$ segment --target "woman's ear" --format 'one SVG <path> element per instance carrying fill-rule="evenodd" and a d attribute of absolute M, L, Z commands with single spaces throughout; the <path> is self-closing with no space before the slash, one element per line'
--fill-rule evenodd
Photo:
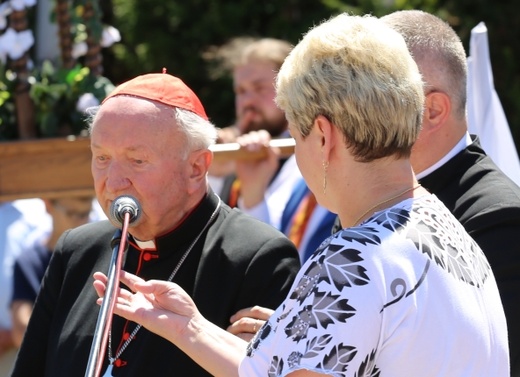
<path fill-rule="evenodd" d="M 427 94 L 425 100 L 425 105 L 423 117 L 422 128 L 428 132 L 434 132 L 440 129 L 445 124 L 449 117 L 451 112 L 451 99 L 446 93 L 439 91 L 434 91 Z"/>
<path fill-rule="evenodd" d="M 334 134 L 335 128 L 328 118 L 322 115 L 318 115 L 314 121 L 314 126 L 316 130 L 318 140 L 320 144 L 320 148 L 322 152 L 322 157 L 323 161 L 329 161 L 331 150 L 334 146 L 335 141 L 334 138 Z"/>

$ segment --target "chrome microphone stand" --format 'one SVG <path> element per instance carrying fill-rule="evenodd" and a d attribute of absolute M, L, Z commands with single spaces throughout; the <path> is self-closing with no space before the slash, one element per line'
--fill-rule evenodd
<path fill-rule="evenodd" d="M 113 250 L 112 256 L 107 277 L 107 282 L 105 294 L 98 317 L 94 334 L 93 343 L 92 343 L 85 377 L 98 377 L 102 367 L 107 344 L 109 331 L 111 327 L 114 308 L 116 303 L 118 289 L 123 257 L 128 249 L 128 245 L 127 241 L 128 235 L 128 225 L 130 221 L 131 213 L 125 213 L 122 230 L 118 228 L 113 237 L 111 243 Z"/>

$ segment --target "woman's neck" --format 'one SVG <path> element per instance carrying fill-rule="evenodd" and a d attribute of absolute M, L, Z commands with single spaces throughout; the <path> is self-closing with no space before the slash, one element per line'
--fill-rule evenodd
<path fill-rule="evenodd" d="M 398 203 L 407 198 L 414 197 L 416 190 L 419 186 L 408 159 L 399 159 L 387 158 L 378 160 L 368 163 L 357 163 L 364 164 L 358 171 L 356 175 L 351 175 L 350 182 L 343 194 L 344 198 L 342 206 L 338 212 L 341 222 L 344 227 L 349 227 L 357 225 L 369 217 L 374 213 L 390 207 Z M 371 164 L 368 170 L 366 164 Z"/>

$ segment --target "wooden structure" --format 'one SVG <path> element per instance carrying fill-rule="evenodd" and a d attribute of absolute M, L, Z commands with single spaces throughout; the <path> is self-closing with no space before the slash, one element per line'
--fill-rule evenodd
<path fill-rule="evenodd" d="M 90 147 L 90 142 L 89 138 L 67 139 L 41 139 L 6 142 L 0 143 L 0 200 L 10 200 L 22 198 L 45 197 L 61 197 L 70 195 L 85 194 L 94 195 L 93 182 L 90 167 L 91 156 Z"/>
<path fill-rule="evenodd" d="M 56 139 L 41 139 L 6 142 L 0 143 L 0 201 L 34 197 L 47 198 L 81 195 L 94 195 L 93 182 L 90 166 L 91 166 L 90 138 L 58 138 Z M 253 153 L 242 150 L 236 142 L 227 144 L 219 144 L 212 146 L 215 161 L 223 161 L 233 159 L 257 159 L 265 156 L 265 150 Z M 280 148 L 282 156 L 288 156 L 294 152 L 294 139 L 271 140 L 271 146 Z"/>
<path fill-rule="evenodd" d="M 0 201 L 39 197 L 50 198 L 83 195 L 94 195 L 93 181 L 91 173 L 91 155 L 89 138 L 80 138 L 76 137 L 49 139 L 37 139 L 35 108 L 29 95 L 30 84 L 28 67 L 29 53 L 25 52 L 23 56 L 11 62 L 11 67 L 18 77 L 14 96 L 15 100 L 19 141 L 0 142 Z M 81 18 L 86 27 L 87 41 L 87 52 L 84 63 L 94 75 L 101 76 L 103 72 L 100 44 L 102 29 L 99 0 L 81 0 Z M 72 54 L 73 41 L 71 13 L 71 2 L 67 0 L 55 0 L 55 7 L 62 67 L 69 70 L 77 63 Z M 213 149 L 215 160 L 244 159 L 252 159 L 261 158 L 266 152 L 250 153 L 242 150 L 237 143 L 215 145 Z M 27 13 L 24 9 L 10 14 L 9 18 L 10 24 L 18 33 L 29 28 Z M 286 156 L 293 153 L 294 139 L 272 140 L 272 146 L 280 147 L 282 155 Z M 68 124 L 62 124 L 63 130 L 67 131 Z M 63 131 L 57 134 L 68 134 Z"/>

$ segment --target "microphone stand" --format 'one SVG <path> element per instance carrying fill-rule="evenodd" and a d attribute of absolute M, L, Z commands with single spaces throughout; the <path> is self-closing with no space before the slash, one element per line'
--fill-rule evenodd
<path fill-rule="evenodd" d="M 118 229 L 115 233 L 111 241 L 111 245 L 113 249 L 112 256 L 107 277 L 107 282 L 105 294 L 98 317 L 94 334 L 93 343 L 92 343 L 85 377 L 98 377 L 102 367 L 110 328 L 111 328 L 113 313 L 116 302 L 123 257 L 128 249 L 127 239 L 128 235 L 128 227 L 130 220 L 130 213 L 125 212 L 122 230 Z"/>

